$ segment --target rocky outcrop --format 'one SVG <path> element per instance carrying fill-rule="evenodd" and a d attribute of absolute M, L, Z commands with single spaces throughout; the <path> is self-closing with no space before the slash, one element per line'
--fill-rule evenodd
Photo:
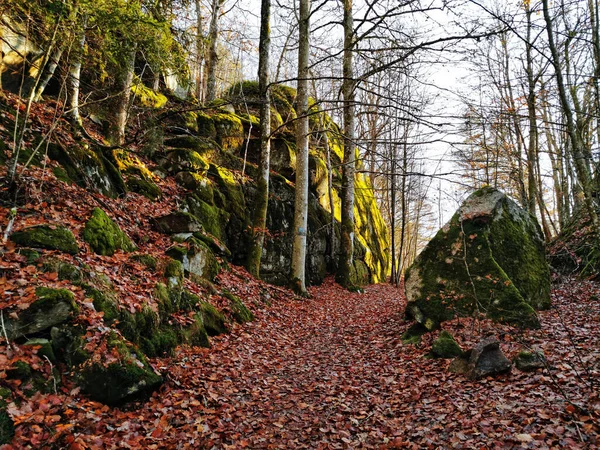
<path fill-rule="evenodd" d="M 458 316 L 482 315 L 501 322 L 505 322 L 527 327 L 538 327 L 539 323 L 535 310 L 548 308 L 550 304 L 550 279 L 549 268 L 545 258 L 544 243 L 540 229 L 535 219 L 504 194 L 495 189 L 487 187 L 476 191 L 467 199 L 448 223 L 437 233 L 407 272 L 405 286 L 408 303 L 405 313 L 430 330 L 435 329 L 442 322 Z"/>

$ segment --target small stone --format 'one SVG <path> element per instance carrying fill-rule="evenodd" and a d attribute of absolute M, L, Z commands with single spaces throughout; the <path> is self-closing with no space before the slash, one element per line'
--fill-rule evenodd
<path fill-rule="evenodd" d="M 538 369 L 547 367 L 548 364 L 543 352 L 539 351 L 521 351 L 514 359 L 514 363 L 519 370 L 527 372 L 528 371 L 533 371 Z"/>
<path fill-rule="evenodd" d="M 477 380 L 489 376 L 494 376 L 500 374 L 510 372 L 512 365 L 500 348 L 498 339 L 492 336 L 482 340 L 472 349 L 469 360 L 470 372 L 470 377 Z"/>

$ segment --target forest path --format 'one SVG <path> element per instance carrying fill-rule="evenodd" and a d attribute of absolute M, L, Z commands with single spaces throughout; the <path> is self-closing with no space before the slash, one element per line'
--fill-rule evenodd
<path fill-rule="evenodd" d="M 90 434 L 83 439 L 89 442 L 118 442 L 118 448 L 286 449 L 423 448 L 598 448 L 598 392 L 588 387 L 582 362 L 596 383 L 599 379 L 600 318 L 599 285 L 589 284 L 565 285 L 554 290 L 554 309 L 541 314 L 543 329 L 522 332 L 486 321 L 457 320 L 444 324 L 456 337 L 463 348 L 467 348 L 492 331 L 501 339 L 503 350 L 512 358 L 525 342 L 543 349 L 555 368 L 526 373 L 514 369 L 508 376 L 474 381 L 447 371 L 449 360 L 426 358 L 437 332 L 425 336 L 420 346 L 402 344 L 400 336 L 410 324 L 403 318 L 404 298 L 400 290 L 385 284 L 366 287 L 364 294 L 349 293 L 329 280 L 311 290 L 311 300 L 286 299 L 256 312 L 256 321 L 234 328 L 232 333 L 215 338 L 211 349 L 183 348 L 172 358 L 164 358 L 163 374 L 168 368 L 167 383 L 147 402 L 127 409 L 110 411 L 112 427 L 96 421 L 96 441 Z M 593 351 L 578 351 L 584 347 Z"/>

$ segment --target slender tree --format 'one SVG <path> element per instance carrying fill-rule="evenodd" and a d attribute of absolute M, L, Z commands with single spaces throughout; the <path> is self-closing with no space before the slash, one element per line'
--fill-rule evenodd
<path fill-rule="evenodd" d="M 299 294 L 306 295 L 306 282 L 305 271 L 307 236 L 309 169 L 308 165 L 309 147 L 308 87 L 309 69 L 310 10 L 311 6 L 310 0 L 300 0 L 299 26 L 298 65 L 297 98 L 296 99 L 298 120 L 296 126 L 296 180 L 292 262 L 292 286 Z"/>
<path fill-rule="evenodd" d="M 261 25 L 259 47 L 259 66 L 258 70 L 259 82 L 260 110 L 260 173 L 257 182 L 257 195 L 254 210 L 252 234 L 253 234 L 248 257 L 247 266 L 249 272 L 257 278 L 260 273 L 260 264 L 265 236 L 269 193 L 270 157 L 270 137 L 271 105 L 269 89 L 270 36 L 270 14 L 271 5 L 270 0 L 261 0 Z"/>

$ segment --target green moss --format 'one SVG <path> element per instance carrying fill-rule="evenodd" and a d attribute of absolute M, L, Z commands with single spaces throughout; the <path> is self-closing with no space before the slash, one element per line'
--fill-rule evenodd
<path fill-rule="evenodd" d="M 50 361 L 55 362 L 56 358 L 55 354 L 53 350 L 51 342 L 47 339 L 41 338 L 34 338 L 29 340 L 23 345 L 28 346 L 39 346 L 39 349 L 37 351 L 37 355 L 41 357 L 47 357 Z"/>
<path fill-rule="evenodd" d="M 111 363 L 106 367 L 100 364 L 89 362 L 84 365 L 79 377 L 79 383 L 82 389 L 86 393 L 94 400 L 111 405 L 115 405 L 141 394 L 158 386 L 162 380 L 160 376 L 156 375 L 149 365 L 145 357 L 132 346 L 116 338 L 110 340 L 108 344 L 109 348 L 116 348 L 122 359 L 119 363 Z"/>
<path fill-rule="evenodd" d="M 211 205 L 200 199 L 190 199 L 188 202 L 188 206 L 191 212 L 198 220 L 202 225 L 203 229 L 217 238 L 222 239 L 226 236 L 225 227 L 230 215 L 221 209 Z"/>
<path fill-rule="evenodd" d="M 31 366 L 26 362 L 22 360 L 18 360 L 13 363 L 12 367 L 8 369 L 7 377 L 10 379 L 28 380 L 32 375 L 33 372 Z"/>
<path fill-rule="evenodd" d="M 239 116 L 222 109 L 211 115 L 216 130 L 217 142 L 224 151 L 233 150 L 238 150 L 241 148 L 244 141 L 244 130 L 242 122 Z"/>
<path fill-rule="evenodd" d="M 197 151 L 186 149 L 176 149 L 168 152 L 167 154 L 165 166 L 168 170 L 174 173 L 182 171 L 189 171 L 196 172 L 203 175 L 208 170 L 209 165 Z"/>
<path fill-rule="evenodd" d="M 15 429 L 14 424 L 10 416 L 6 411 L 5 408 L 0 407 L 0 445 L 9 444 L 12 440 L 15 433 Z"/>
<path fill-rule="evenodd" d="M 105 313 L 104 314 L 103 318 L 105 323 L 110 324 L 119 318 L 120 315 L 115 293 L 107 290 L 103 291 L 89 285 L 85 285 L 84 289 L 87 297 L 89 297 L 93 300 L 93 304 L 96 311 Z"/>
<path fill-rule="evenodd" d="M 26 260 L 28 264 L 32 264 L 39 260 L 41 256 L 40 253 L 32 249 L 22 248 L 18 250 L 18 253 L 26 257 Z"/>
<path fill-rule="evenodd" d="M 69 176 L 66 170 L 62 167 L 58 166 L 58 167 L 53 168 L 53 173 L 58 180 L 70 184 L 73 182 Z"/>
<path fill-rule="evenodd" d="M 207 332 L 204 325 L 201 313 L 194 316 L 194 323 L 186 331 L 186 341 L 191 345 L 208 348 L 210 344 Z"/>
<path fill-rule="evenodd" d="M 254 320 L 254 316 L 252 312 L 246 307 L 239 297 L 226 290 L 221 294 L 225 297 L 230 301 L 230 306 L 234 320 L 240 324 L 252 321 Z"/>
<path fill-rule="evenodd" d="M 77 267 L 73 265 L 60 260 L 59 258 L 48 257 L 43 260 L 42 266 L 42 270 L 46 272 L 57 272 L 59 280 L 67 280 L 77 284 L 82 281 L 83 276 L 81 270 Z"/>
<path fill-rule="evenodd" d="M 186 311 L 191 311 L 196 309 L 201 302 L 200 298 L 194 294 L 186 290 L 184 290 L 181 295 L 180 309 Z"/>
<path fill-rule="evenodd" d="M 29 308 L 25 311 L 29 314 L 34 314 L 38 312 L 46 312 L 59 303 L 63 303 L 67 304 L 72 312 L 77 313 L 79 312 L 79 308 L 75 302 L 74 295 L 71 291 L 62 288 L 58 289 L 43 287 L 37 287 L 35 292 L 37 300 L 31 304 Z"/>
<path fill-rule="evenodd" d="M 131 91 L 137 101 L 143 106 L 147 108 L 158 109 L 162 108 L 167 102 L 167 97 L 164 95 L 146 86 L 139 79 L 134 82 L 131 88 Z"/>
<path fill-rule="evenodd" d="M 420 344 L 422 336 L 428 332 L 427 328 L 417 322 L 410 327 L 402 334 L 401 339 L 404 344 Z"/>
<path fill-rule="evenodd" d="M 146 181 L 151 182 L 155 179 L 155 176 L 137 156 L 126 150 L 118 148 L 112 151 L 112 155 L 118 170 L 123 173 L 130 175 L 134 175 Z"/>
<path fill-rule="evenodd" d="M 137 193 L 153 201 L 158 200 L 162 195 L 162 191 L 157 185 L 152 182 L 145 180 L 141 178 L 137 178 L 131 177 L 126 183 L 128 189 L 132 192 Z"/>
<path fill-rule="evenodd" d="M 131 259 L 142 264 L 143 265 L 148 269 L 152 270 L 156 270 L 158 262 L 156 258 L 151 255 L 147 254 L 139 254 L 137 255 L 133 255 L 129 258 Z"/>
<path fill-rule="evenodd" d="M 200 136 L 212 139 L 216 139 L 217 133 L 214 122 L 211 116 L 205 113 L 199 112 L 197 117 L 197 121 L 198 133 Z"/>
<path fill-rule="evenodd" d="M 83 238 L 90 246 L 94 252 L 100 255 L 111 256 L 119 249 L 129 252 L 135 250 L 136 248 L 127 235 L 121 230 L 119 226 L 108 217 L 104 211 L 99 208 L 94 208 L 92 215 L 86 224 L 83 234 Z"/>
<path fill-rule="evenodd" d="M 164 275 L 168 282 L 169 289 L 180 289 L 183 287 L 184 275 L 184 271 L 182 263 L 179 260 L 171 259 L 165 268 Z M 183 249 L 178 247 L 180 251 L 185 251 L 187 254 L 187 249 Z"/>
<path fill-rule="evenodd" d="M 214 336 L 229 332 L 225 316 L 212 305 L 210 303 L 201 301 L 199 305 L 200 310 L 199 313 L 202 319 L 202 322 L 209 336 Z"/>
<path fill-rule="evenodd" d="M 452 358 L 457 357 L 462 355 L 462 350 L 452 335 L 448 332 L 444 330 L 440 334 L 437 339 L 433 342 L 432 347 L 432 353 L 436 356 L 442 358 Z"/>
<path fill-rule="evenodd" d="M 140 347 L 144 354 L 150 357 L 162 356 L 167 355 L 172 355 L 174 350 L 179 343 L 179 338 L 177 333 L 170 327 L 161 327 L 148 337 L 142 337 L 140 340 Z"/>
<path fill-rule="evenodd" d="M 71 231 L 64 227 L 51 225 L 36 225 L 14 233 L 9 238 L 18 245 L 29 247 L 40 248 L 52 250 L 57 250 L 74 255 L 80 250 Z"/>

